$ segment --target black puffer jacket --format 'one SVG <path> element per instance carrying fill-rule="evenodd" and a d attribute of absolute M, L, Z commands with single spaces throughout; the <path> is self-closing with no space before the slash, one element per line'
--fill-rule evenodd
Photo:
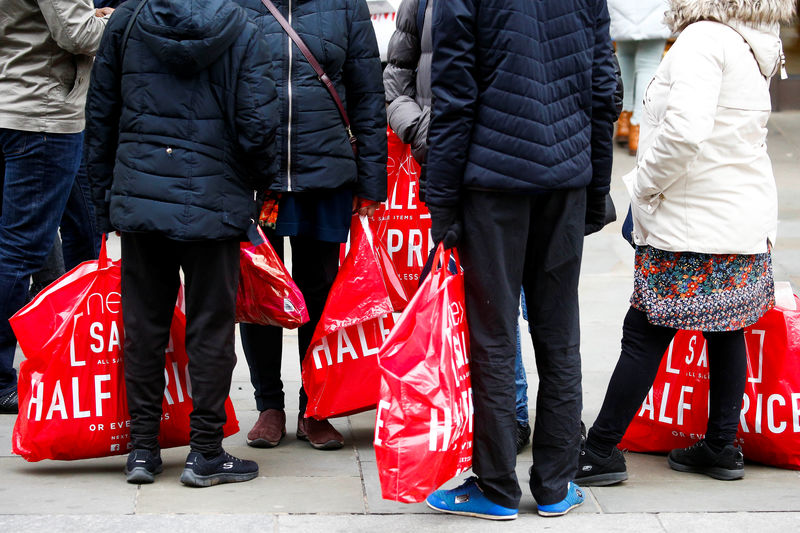
<path fill-rule="evenodd" d="M 616 86 L 612 49 L 608 31 L 609 19 L 605 0 L 569 0 L 534 2 L 527 0 L 448 0 L 434 3 L 432 81 L 434 101 L 429 137 L 426 201 L 429 205 L 457 206 L 462 188 L 533 194 L 550 190 L 586 187 L 588 193 L 596 197 L 608 193 L 611 171 L 613 122 L 616 117 L 613 97 Z"/>
<path fill-rule="evenodd" d="M 420 33 L 419 20 L 420 0 L 403 0 L 397 12 L 396 21 L 396 30 L 390 40 L 388 47 L 388 62 L 383 75 L 389 125 L 404 143 L 410 144 L 414 158 L 421 164 L 425 162 L 427 151 L 427 139 L 431 108 L 431 59 L 432 55 L 431 16 L 433 0 L 427 0 L 423 17 L 423 27 Z"/>
<path fill-rule="evenodd" d="M 273 0 L 275 5 L 300 36 L 332 81 L 347 111 L 354 133 L 358 140 L 358 159 L 354 158 L 340 115 L 332 98 L 310 65 L 260 0 L 234 0 L 244 8 L 266 37 L 269 44 L 270 60 L 279 97 L 281 122 L 278 132 L 280 168 L 272 190 L 298 192 L 350 186 L 359 197 L 382 202 L 386 197 L 386 161 L 387 157 L 386 118 L 379 52 L 366 0 Z"/>
<path fill-rule="evenodd" d="M 257 212 L 254 190 L 267 190 L 275 173 L 275 131 L 277 123 L 277 97 L 271 77 L 266 41 L 242 9 L 226 0 L 148 0 L 133 25 L 121 63 L 123 33 L 137 2 L 127 2 L 111 16 L 94 66 L 87 105 L 86 148 L 89 174 L 99 225 L 104 232 L 112 228 L 129 232 L 156 232 L 177 240 L 225 239 L 241 236 Z"/>

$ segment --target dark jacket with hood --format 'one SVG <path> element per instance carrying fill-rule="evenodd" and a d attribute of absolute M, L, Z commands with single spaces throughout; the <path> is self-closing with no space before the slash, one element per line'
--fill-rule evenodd
<path fill-rule="evenodd" d="M 382 201 L 386 199 L 386 168 L 387 150 L 385 105 L 378 46 L 365 0 L 272 0 L 275 5 L 303 40 L 332 81 L 345 107 L 357 140 L 358 156 L 354 155 L 339 113 L 333 99 L 299 50 L 260 0 L 234 0 L 243 6 L 265 36 L 269 45 L 270 63 L 280 101 L 280 125 L 277 136 L 280 166 L 276 179 L 271 188 L 278 191 L 302 192 L 350 187 L 356 195 L 369 200 Z"/>
<path fill-rule="evenodd" d="M 387 57 L 388 62 L 383 74 L 384 87 L 386 92 L 387 113 L 389 125 L 403 142 L 411 145 L 412 154 L 419 164 L 425 163 L 427 148 L 427 139 L 431 108 L 431 68 L 432 46 L 431 16 L 433 0 L 427 0 L 424 6 L 425 10 L 420 18 L 420 0 L 403 0 L 397 11 L 396 22 L 396 29 L 389 41 Z M 418 28 L 421 21 L 423 28 Z"/>
<path fill-rule="evenodd" d="M 586 187 L 588 195 L 602 199 L 610 187 L 613 122 L 616 118 L 613 97 L 617 85 L 608 30 L 609 18 L 605 0 L 564 0 L 557 2 L 532 2 L 528 0 L 449 0 L 434 3 L 432 81 L 434 102 L 429 137 L 426 204 L 447 207 L 457 206 L 463 188 L 533 194 L 550 190 Z"/>
<path fill-rule="evenodd" d="M 137 2 L 128 2 L 116 10 L 109 21 L 93 70 L 87 106 L 86 150 L 88 171 L 99 225 L 104 232 L 113 229 L 129 232 L 155 232 L 177 240 L 227 239 L 242 235 L 257 213 L 255 191 L 267 189 L 275 175 L 275 131 L 277 124 L 277 97 L 272 80 L 267 46 L 261 34 L 242 9 L 227 0 L 148 0 L 133 24 L 126 46 L 121 39 Z"/>

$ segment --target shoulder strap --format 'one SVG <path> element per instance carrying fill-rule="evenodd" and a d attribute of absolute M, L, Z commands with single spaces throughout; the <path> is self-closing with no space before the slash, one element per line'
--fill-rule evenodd
<path fill-rule="evenodd" d="M 269 0 L 261 0 L 262 2 L 276 19 L 301 52 L 317 74 L 318 78 L 326 87 L 337 107 L 345 127 L 354 155 L 357 155 L 357 140 L 352 132 L 350 122 L 341 100 L 331 81 L 318 62 L 314 57 L 304 42 L 287 21 L 273 3 Z"/>
<path fill-rule="evenodd" d="M 425 13 L 427 8 L 428 0 L 419 0 L 416 20 L 417 24 L 417 29 L 419 41 L 421 42 L 422 38 L 425 17 Z"/>
<path fill-rule="evenodd" d="M 148 0 L 141 0 L 134 10 L 124 31 L 122 38 L 121 50 L 120 67 L 124 59 L 127 42 L 133 25 L 137 17 L 141 10 L 144 6 Z"/>

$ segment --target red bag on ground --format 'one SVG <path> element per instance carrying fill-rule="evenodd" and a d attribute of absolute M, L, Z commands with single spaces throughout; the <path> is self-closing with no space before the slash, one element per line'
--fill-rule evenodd
<path fill-rule="evenodd" d="M 783 468 L 800 469 L 800 299 L 794 296 L 769 311 L 754 325 L 745 329 L 748 363 L 748 370 L 737 441 L 741 445 L 746 459 Z M 700 332 L 679 331 L 664 356 L 654 384 L 622 440 L 620 448 L 644 452 L 662 452 L 689 446 L 705 436 L 708 413 L 708 383 L 709 371 L 706 342 Z"/>
<path fill-rule="evenodd" d="M 373 408 L 377 402 L 380 377 L 375 355 L 394 324 L 392 314 L 398 306 L 405 307 L 406 300 L 399 283 L 391 265 L 381 261 L 380 245 L 374 238 L 365 217 L 353 217 L 350 249 L 339 271 L 328 296 L 323 313 L 302 364 L 302 381 L 308 396 L 306 416 L 322 419 L 349 414 Z"/>
<path fill-rule="evenodd" d="M 104 242 L 98 260 L 84 262 L 54 282 L 12 317 L 10 321 L 26 359 L 21 363 L 18 383 L 19 411 L 12 437 L 13 451 L 29 461 L 48 459 L 70 460 L 125 454 L 130 450 L 130 425 L 125 388 L 122 352 L 124 337 L 121 309 L 120 262 L 108 260 Z M 162 449 L 189 444 L 189 415 L 192 409 L 185 340 L 185 317 L 178 303 L 174 314 L 166 355 L 164 400 L 159 442 Z M 239 427 L 230 399 L 226 403 L 227 422 L 223 428 L 226 436 L 236 433 Z"/>
<path fill-rule="evenodd" d="M 445 482 L 472 466 L 473 408 L 469 364 L 468 333 L 464 307 L 463 275 L 456 255 L 456 275 L 447 271 L 450 253 L 440 245 L 437 250 L 433 268 L 403 313 L 378 354 L 381 376 L 380 399 L 377 412 L 374 443 L 383 498 L 406 503 L 420 502 Z"/>
<path fill-rule="evenodd" d="M 419 284 L 419 277 L 433 243 L 430 233 L 431 221 L 427 208 L 419 199 L 419 188 L 420 166 L 412 156 L 410 145 L 405 145 L 392 130 L 388 129 L 387 185 L 389 194 L 386 202 L 376 211 L 374 229 L 378 239 L 386 245 L 388 255 L 393 263 L 407 295 L 413 296 Z"/>
<path fill-rule="evenodd" d="M 236 313 L 236 322 L 278 326 L 289 329 L 294 329 L 307 322 L 309 317 L 303 296 L 270 243 L 258 225 L 252 225 L 248 231 L 249 243 L 245 242 L 240 244 L 240 279 L 237 292 Z"/>

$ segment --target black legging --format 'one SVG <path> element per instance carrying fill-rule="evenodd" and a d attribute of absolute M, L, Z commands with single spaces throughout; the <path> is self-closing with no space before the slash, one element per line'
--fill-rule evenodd
<path fill-rule="evenodd" d="M 662 358 L 677 330 L 650 324 L 645 313 L 631 307 L 624 321 L 620 356 L 610 381 L 600 413 L 588 435 L 587 446 L 595 452 L 605 456 L 619 443 L 654 381 Z M 712 449 L 720 449 L 735 440 L 746 379 L 747 360 L 743 329 L 721 332 L 702 332 L 708 344 L 710 387 L 710 409 L 705 439 Z"/>

